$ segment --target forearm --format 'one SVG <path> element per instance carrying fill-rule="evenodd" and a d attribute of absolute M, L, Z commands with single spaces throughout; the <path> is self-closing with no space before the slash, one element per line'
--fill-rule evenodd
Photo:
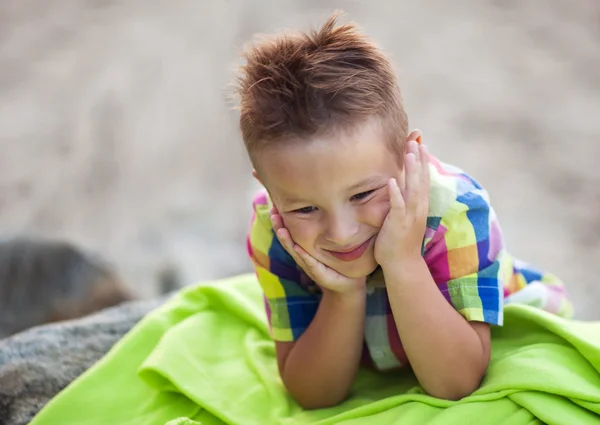
<path fill-rule="evenodd" d="M 364 337 L 364 329 L 366 294 L 363 290 L 348 294 L 339 294 L 328 291 L 324 293 L 317 312 L 311 324 L 295 344 L 285 360 L 282 372 L 282 378 L 286 387 L 292 396 L 305 408 L 319 408 L 338 404 L 346 397 L 359 367 Z"/>
<path fill-rule="evenodd" d="M 473 392 L 479 385 L 488 365 L 489 355 L 476 331 L 447 301 L 436 286 L 423 259 L 401 268 L 384 268 L 384 272 L 388 294 L 396 325 L 409 361 L 419 381 L 427 393 L 433 396 L 446 399 L 459 399 Z"/>

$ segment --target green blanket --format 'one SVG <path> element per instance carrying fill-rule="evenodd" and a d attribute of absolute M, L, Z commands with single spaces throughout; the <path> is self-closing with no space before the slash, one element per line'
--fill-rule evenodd
<path fill-rule="evenodd" d="M 334 408 L 304 412 L 287 394 L 278 376 L 273 345 L 269 338 L 260 289 L 254 275 L 242 275 L 230 279 L 199 284 L 181 292 L 162 307 L 148 315 L 99 362 L 52 400 L 30 424 L 36 425 L 147 424 L 169 425 L 254 424 L 436 424 L 600 424 L 600 322 L 590 323 L 564 320 L 528 307 L 506 307 L 504 327 L 493 329 L 492 361 L 485 382 L 473 395 L 458 402 L 443 401 L 424 395 L 411 372 L 380 374 L 367 370 L 361 371 L 348 401 Z"/>

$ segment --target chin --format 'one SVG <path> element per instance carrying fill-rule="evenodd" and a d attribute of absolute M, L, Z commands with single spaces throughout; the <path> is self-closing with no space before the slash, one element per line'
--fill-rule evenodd
<path fill-rule="evenodd" d="M 368 276 L 372 273 L 377 269 L 378 265 L 374 258 L 371 255 L 371 258 L 362 258 L 357 260 L 350 263 L 338 263 L 334 269 L 340 273 L 350 278 L 360 278 Z"/>

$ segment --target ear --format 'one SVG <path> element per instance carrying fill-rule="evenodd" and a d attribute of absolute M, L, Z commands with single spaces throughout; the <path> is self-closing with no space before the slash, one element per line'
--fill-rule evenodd
<path fill-rule="evenodd" d="M 422 144 L 422 134 L 420 130 L 416 129 L 409 134 L 407 138 L 407 142 L 413 140 L 411 141 L 415 141 L 419 144 Z"/>
<path fill-rule="evenodd" d="M 262 185 L 262 181 L 260 179 L 256 170 L 257 169 L 253 169 L 252 172 L 253 177 Z"/>

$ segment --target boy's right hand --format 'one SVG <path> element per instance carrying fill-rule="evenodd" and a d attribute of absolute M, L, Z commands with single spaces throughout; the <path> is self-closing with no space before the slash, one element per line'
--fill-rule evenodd
<path fill-rule="evenodd" d="M 291 255 L 294 260 L 314 282 L 318 284 L 323 289 L 341 294 L 366 291 L 366 277 L 358 278 L 350 278 L 338 272 L 322 263 L 306 252 L 304 249 L 294 242 L 289 231 L 284 226 L 283 220 L 275 205 L 270 211 L 270 216 L 274 231 L 285 250 Z"/>

